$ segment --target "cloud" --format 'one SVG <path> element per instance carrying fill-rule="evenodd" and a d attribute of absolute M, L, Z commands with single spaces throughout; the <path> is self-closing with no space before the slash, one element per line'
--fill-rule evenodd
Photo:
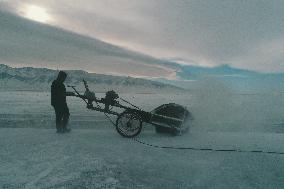
<path fill-rule="evenodd" d="M 1 41 L 0 46 L 0 64 L 5 63 L 14 66 L 29 66 L 53 68 L 64 69 L 82 69 L 92 72 L 108 74 L 115 73 L 122 75 L 132 75 L 138 77 L 173 77 L 175 73 L 175 70 L 162 65 L 163 61 L 135 52 L 127 50 L 117 46 L 112 45 L 96 39 L 83 36 L 43 24 L 34 22 L 0 10 L 0 26 L 1 24 L 0 37 Z"/>
<path fill-rule="evenodd" d="M 280 0 L 253 0 L 247 1 L 241 0 L 237 1 L 231 0 L 216 0 L 190 1 L 178 0 L 174 1 L 170 0 L 134 0 L 130 1 L 126 0 L 122 0 L 118 1 L 114 0 L 81 0 L 80 2 L 68 0 L 54 1 L 56 0 L 26 1 L 12 0 L 6 2 L 15 13 L 25 4 L 35 4 L 45 7 L 55 20 L 51 24 L 76 32 L 96 38 L 159 58 L 175 58 L 182 59 L 184 63 L 188 62 L 206 66 L 213 66 L 223 64 L 228 64 L 236 67 L 268 72 L 284 71 L 284 54 L 279 52 L 283 52 L 284 46 L 276 41 L 284 41 L 284 16 L 283 12 L 284 6 L 284 2 Z M 272 54 L 271 49 L 276 49 Z"/>

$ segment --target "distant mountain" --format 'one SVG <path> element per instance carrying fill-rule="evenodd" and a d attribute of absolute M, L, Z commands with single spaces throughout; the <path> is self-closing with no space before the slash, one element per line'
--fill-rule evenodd
<path fill-rule="evenodd" d="M 101 74 L 89 73 L 85 71 L 79 70 L 65 70 L 68 74 L 66 81 L 66 85 L 76 85 L 79 90 L 83 90 L 83 85 L 82 80 L 85 79 L 89 83 L 90 89 L 94 90 L 98 92 L 104 92 L 108 90 L 115 90 L 119 92 L 139 92 L 143 93 L 163 91 L 166 92 L 177 92 L 183 91 L 182 89 L 171 85 L 149 80 L 137 78 L 117 76 L 105 75 Z M 56 77 L 59 71 L 45 68 L 33 68 L 31 67 L 13 68 L 3 64 L 0 64 L 0 90 L 41 90 L 45 91 L 49 90 L 52 82 Z"/>
<path fill-rule="evenodd" d="M 228 65 L 222 65 L 214 67 L 203 67 L 187 65 L 182 65 L 181 67 L 180 65 L 180 70 L 177 75 L 184 79 L 195 79 L 196 77 L 217 76 L 240 76 L 238 77 L 247 76 L 258 76 L 263 75 L 263 74 L 256 72 L 232 67 Z"/>
<path fill-rule="evenodd" d="M 284 73 L 263 73 L 241 69 L 232 67 L 228 65 L 223 65 L 215 67 L 203 67 L 187 65 L 179 65 L 175 64 L 178 68 L 176 80 L 170 80 L 163 78 L 154 79 L 156 81 L 173 85 L 187 89 L 193 90 L 201 87 L 208 88 L 214 82 L 236 91 L 243 92 L 248 92 L 252 93 L 257 92 L 269 91 L 273 92 L 278 91 L 284 92 Z"/>

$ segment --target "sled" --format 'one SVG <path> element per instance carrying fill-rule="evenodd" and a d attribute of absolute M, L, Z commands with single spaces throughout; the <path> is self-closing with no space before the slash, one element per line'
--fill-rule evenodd
<path fill-rule="evenodd" d="M 192 119 L 191 113 L 187 109 L 186 107 L 173 103 L 164 104 L 156 108 L 150 112 L 145 111 L 136 106 L 129 102 L 119 97 L 115 91 L 108 91 L 105 96 L 106 97 L 100 99 L 96 97 L 95 93 L 89 90 L 87 82 L 83 80 L 85 88 L 85 93 L 81 94 L 76 90 L 75 86 L 67 86 L 72 88 L 75 93 L 67 93 L 68 96 L 75 96 L 81 98 L 87 105 L 88 109 L 105 113 L 105 114 L 116 115 L 117 117 L 115 124 L 116 129 L 119 134 L 124 137 L 131 138 L 137 136 L 141 132 L 143 123 L 147 123 L 155 126 L 156 133 L 169 133 L 173 135 L 180 135 L 188 130 L 190 122 Z M 115 107 L 122 109 L 122 112 L 113 111 L 112 108 Z M 130 106 L 123 105 L 121 101 L 128 104 Z"/>

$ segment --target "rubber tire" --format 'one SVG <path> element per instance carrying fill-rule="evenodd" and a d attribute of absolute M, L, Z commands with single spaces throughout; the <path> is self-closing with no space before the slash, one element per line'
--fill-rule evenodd
<path fill-rule="evenodd" d="M 124 137 L 128 138 L 132 138 L 138 135 L 138 133 L 139 135 L 142 129 L 142 121 L 139 114 L 138 114 L 134 112 L 132 112 L 128 110 L 127 110 L 123 112 L 117 117 L 116 124 L 116 129 L 119 134 Z M 133 133 L 135 134 L 129 135 L 125 134 L 124 132 L 120 130 L 119 125 L 119 120 L 126 114 L 136 114 L 137 117 L 139 117 L 139 127 L 137 131 L 138 132 Z"/>

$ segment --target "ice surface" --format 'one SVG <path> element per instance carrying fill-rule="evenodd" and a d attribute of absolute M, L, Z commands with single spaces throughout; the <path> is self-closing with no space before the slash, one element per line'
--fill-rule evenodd
<path fill-rule="evenodd" d="M 48 93 L 40 92 L 30 92 L 12 91 L 0 93 L 0 188 L 134 188 L 284 188 L 284 155 L 253 153 L 221 152 L 159 149 L 144 146 L 130 139 L 122 138 L 115 130 L 102 113 L 87 110 L 83 102 L 73 97 L 67 98 L 71 114 L 70 123 L 73 129 L 71 133 L 64 135 L 55 134 L 54 123 L 54 113 L 50 103 L 50 97 Z M 149 111 L 164 103 L 172 102 L 185 105 L 194 117 L 190 132 L 178 137 L 156 134 L 151 126 L 146 124 L 142 132 L 139 136 L 139 140 L 152 144 L 164 146 L 191 147 L 222 149 L 239 149 L 243 150 L 284 151 L 284 143 L 283 120 L 284 104 L 283 95 L 270 93 L 254 95 L 235 94 L 220 84 L 209 89 L 199 88 L 189 94 L 120 94 L 123 98 Z M 104 94 L 98 94 L 101 98 Z"/>

